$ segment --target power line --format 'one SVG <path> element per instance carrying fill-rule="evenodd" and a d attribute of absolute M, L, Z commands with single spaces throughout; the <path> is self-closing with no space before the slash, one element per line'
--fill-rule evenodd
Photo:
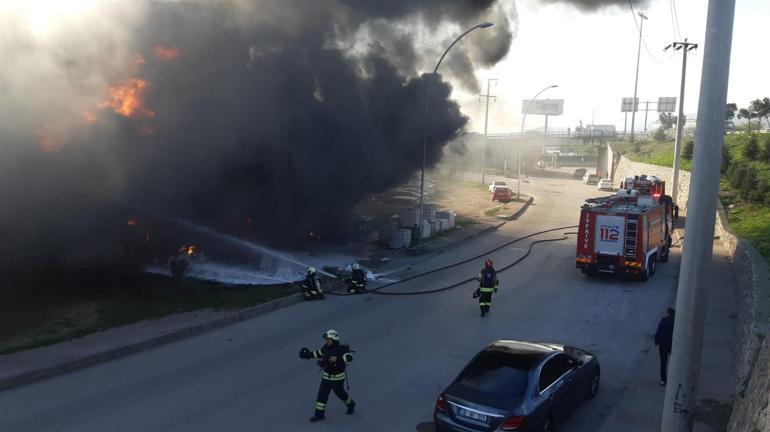
<path fill-rule="evenodd" d="M 674 10 L 674 19 L 676 23 L 676 32 L 677 36 L 680 36 L 676 39 L 682 39 L 681 27 L 679 27 L 679 15 L 676 11 L 676 0 L 671 0 L 671 6 L 673 6 Z"/>
<path fill-rule="evenodd" d="M 646 43 L 646 41 L 643 36 L 641 40 L 646 52 L 651 59 L 656 63 L 661 64 L 665 63 L 654 56 L 649 48 Z M 636 18 L 636 13 L 633 7 L 631 0 L 628 0 L 628 2 L 637 30 L 641 33 L 640 27 L 638 22 Z M 669 60 L 674 57 L 672 57 L 665 60 Z"/>

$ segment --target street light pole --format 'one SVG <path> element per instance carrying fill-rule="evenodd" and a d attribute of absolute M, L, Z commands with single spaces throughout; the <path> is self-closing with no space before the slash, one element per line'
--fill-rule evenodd
<path fill-rule="evenodd" d="M 711 265 L 714 229 L 723 145 L 724 121 L 736 0 L 709 0 L 705 36 L 702 73 L 698 109 L 693 163 L 683 250 L 678 282 L 672 351 L 670 355 L 668 377 L 660 430 L 664 432 L 688 432 L 692 430 L 695 416 L 707 297 L 705 286 L 704 269 Z"/>
<path fill-rule="evenodd" d="M 440 65 L 444 58 L 454 45 L 465 36 L 476 29 L 487 28 L 494 25 L 490 22 L 484 22 L 474 26 L 463 33 L 452 42 L 444 52 L 438 61 L 434 69 L 432 77 L 428 81 L 426 87 L 425 120 L 422 153 L 422 162 L 420 188 L 419 224 L 419 236 L 418 245 L 422 245 L 423 231 L 424 186 L 425 182 L 426 155 L 429 121 L 429 102 L 431 86 L 431 80 L 435 78 Z"/>
<path fill-rule="evenodd" d="M 495 79 L 488 79 L 487 92 L 485 95 L 480 96 L 486 98 L 485 120 L 484 125 L 484 137 L 482 149 L 481 162 L 481 184 L 484 185 L 485 183 L 485 157 L 488 138 L 488 120 L 489 104 L 490 100 L 497 97 L 490 95 L 490 86 L 492 81 L 498 81 Z"/>
<path fill-rule="evenodd" d="M 634 142 L 635 115 L 637 108 L 637 98 L 638 80 L 639 72 L 640 56 L 642 40 L 642 32 L 644 20 L 649 19 L 641 12 L 637 12 L 640 17 L 639 36 L 637 59 L 635 82 L 632 104 L 631 134 L 631 141 Z"/>
<path fill-rule="evenodd" d="M 519 199 L 520 195 L 521 174 L 522 156 L 523 151 L 524 147 L 524 129 L 526 117 L 530 108 L 532 104 L 540 94 L 549 89 L 558 87 L 558 85 L 551 85 L 544 88 L 537 93 L 530 101 L 525 110 L 523 118 L 522 118 L 518 156 L 517 181 L 517 193 L 516 198 Z"/>

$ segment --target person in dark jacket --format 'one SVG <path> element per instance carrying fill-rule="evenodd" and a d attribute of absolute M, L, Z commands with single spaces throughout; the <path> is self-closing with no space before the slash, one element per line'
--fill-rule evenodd
<path fill-rule="evenodd" d="M 479 288 L 474 293 L 474 298 L 478 297 L 481 314 L 482 317 L 488 313 L 491 305 L 492 293 L 498 291 L 499 282 L 496 276 L 496 272 L 493 266 L 493 262 L 488 259 L 484 262 L 484 267 L 477 277 L 479 284 Z"/>
<path fill-rule="evenodd" d="M 348 291 L 353 294 L 363 293 L 366 289 L 367 277 L 365 272 L 358 263 L 353 263 L 352 268 L 351 277 L 346 280 L 348 287 Z"/>
<path fill-rule="evenodd" d="M 658 346 L 660 355 L 660 384 L 665 385 L 667 381 L 667 367 L 669 358 L 672 348 L 673 335 L 675 312 L 674 308 L 667 308 L 667 315 L 659 322 L 655 336 L 655 345 Z"/>
<path fill-rule="evenodd" d="M 320 281 L 318 277 L 316 269 L 308 266 L 306 276 L 302 284 L 303 292 L 305 300 L 324 299 L 324 295 L 321 286 Z"/>
<path fill-rule="evenodd" d="M 348 415 L 353 414 L 356 403 L 344 389 L 347 376 L 346 368 L 353 358 L 349 345 L 341 344 L 336 330 L 331 329 L 324 333 L 325 345 L 320 349 L 312 352 L 307 348 L 301 348 L 299 355 L 301 359 L 318 359 L 318 364 L 323 370 L 321 383 L 319 387 L 315 409 L 314 416 L 310 418 L 311 423 L 325 419 L 325 412 L 329 394 L 333 390 L 337 397 L 345 403 Z"/>

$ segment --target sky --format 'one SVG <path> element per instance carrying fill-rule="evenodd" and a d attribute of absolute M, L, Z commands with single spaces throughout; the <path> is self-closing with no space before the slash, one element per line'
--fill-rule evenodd
<path fill-rule="evenodd" d="M 613 124 L 622 132 L 624 125 L 624 114 L 620 112 L 621 97 L 631 97 L 633 93 L 639 34 L 629 7 L 611 7 L 588 13 L 560 3 L 545 4 L 537 0 L 520 0 L 516 2 L 518 14 L 518 31 L 507 57 L 490 70 L 477 70 L 477 77 L 484 92 L 487 86 L 487 79 L 498 79 L 492 84 L 490 93 L 499 97 L 490 105 L 488 133 L 516 132 L 521 127 L 521 100 L 531 98 L 544 87 L 555 83 L 559 87 L 545 91 L 539 98 L 564 99 L 564 115 L 549 118 L 549 127 L 575 128 L 581 119 L 584 125 L 592 124 Z M 685 97 L 685 115 L 692 120 L 697 112 L 708 0 L 674 0 L 680 32 L 675 31 L 669 0 L 652 0 L 640 10 L 633 1 L 635 11 L 643 11 L 649 19 L 644 22 L 643 37 L 648 50 L 642 45 L 638 89 L 639 101 L 657 101 L 658 97 L 679 97 L 682 61 L 681 51 L 663 51 L 664 47 L 674 41 L 687 40 L 700 45 L 688 54 Z M 728 95 L 727 100 L 745 108 L 754 99 L 770 96 L 770 57 L 763 53 L 766 46 L 760 31 L 770 20 L 770 3 L 766 0 L 739 0 L 736 5 Z M 484 101 L 476 95 L 467 93 L 456 87 L 455 97 L 471 120 L 467 128 L 471 132 L 484 132 Z M 544 116 L 527 115 L 526 129 L 543 127 Z M 643 130 L 644 111 L 637 113 L 637 130 Z M 651 129 L 658 113 L 650 111 L 647 126 Z M 473 43 L 472 36 L 462 43 Z M 629 112 L 628 126 L 630 130 L 631 116 Z"/>

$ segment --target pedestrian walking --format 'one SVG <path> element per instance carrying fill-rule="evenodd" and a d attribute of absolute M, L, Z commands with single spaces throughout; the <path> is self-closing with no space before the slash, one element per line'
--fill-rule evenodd
<path fill-rule="evenodd" d="M 314 414 L 309 421 L 316 422 L 325 419 L 325 415 L 329 393 L 333 390 L 339 399 L 343 401 L 347 408 L 346 414 L 353 415 L 356 404 L 345 389 L 347 377 L 346 367 L 353 359 L 352 352 L 347 344 L 341 344 L 339 335 L 336 330 L 330 329 L 324 333 L 325 344 L 320 349 L 312 352 L 307 348 L 303 347 L 298 355 L 303 359 L 318 359 L 318 365 L 323 369 L 322 378 L 318 392 Z"/>
<path fill-rule="evenodd" d="M 321 286 L 320 281 L 318 277 L 316 269 L 308 266 L 306 276 L 302 284 L 302 287 L 305 300 L 324 299 L 324 295 Z"/>
<path fill-rule="evenodd" d="M 667 315 L 663 318 L 659 322 L 655 336 L 655 345 L 659 347 L 660 361 L 660 384 L 665 385 L 667 381 L 667 368 L 668 362 L 672 348 L 673 334 L 675 313 L 674 309 L 669 307 L 667 310 Z"/>
<path fill-rule="evenodd" d="M 479 299 L 479 303 L 481 315 L 483 317 L 488 313 L 491 305 L 492 294 L 498 291 L 499 282 L 496 276 L 496 272 L 493 266 L 493 262 L 488 259 L 484 262 L 484 267 L 476 278 L 479 282 L 479 288 L 474 292 L 473 297 Z"/>

